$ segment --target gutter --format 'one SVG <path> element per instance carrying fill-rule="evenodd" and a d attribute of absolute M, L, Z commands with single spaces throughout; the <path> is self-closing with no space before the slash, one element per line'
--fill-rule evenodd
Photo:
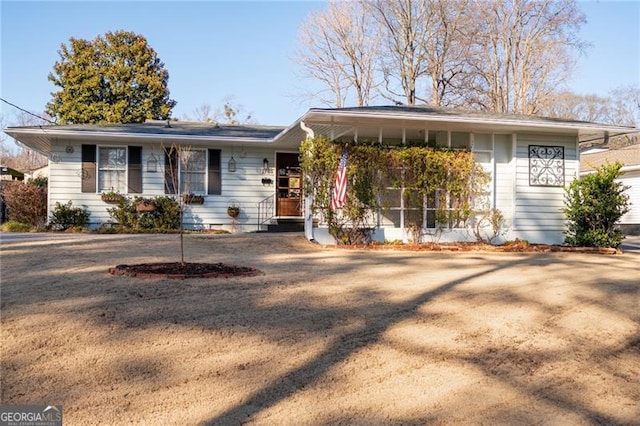
<path fill-rule="evenodd" d="M 243 142 L 256 143 L 273 143 L 279 134 L 274 137 L 268 138 L 243 138 L 224 136 L 215 137 L 211 136 L 175 135 L 169 134 L 147 133 L 143 134 L 137 133 L 113 132 L 89 131 L 81 131 L 63 130 L 47 131 L 43 129 L 24 129 L 6 128 L 3 132 L 17 139 L 16 136 L 21 135 L 40 136 L 50 138 L 65 137 L 71 139 L 82 139 L 86 137 L 96 137 L 108 139 L 119 139 L 123 138 L 138 139 L 171 139 L 185 141 L 187 140 L 204 142 L 215 141 L 235 143 Z"/>
<path fill-rule="evenodd" d="M 629 172 L 640 171 L 640 165 L 634 165 L 630 166 L 625 166 L 621 167 L 620 171 L 624 173 Z M 595 170 L 587 170 L 589 171 L 585 171 L 579 172 L 579 175 L 586 175 L 590 174 L 595 173 Z"/>
<path fill-rule="evenodd" d="M 438 122 L 445 121 L 454 123 L 473 124 L 480 124 L 527 127 L 536 128 L 562 129 L 573 130 L 590 130 L 606 132 L 616 131 L 625 134 L 640 132 L 640 129 L 632 127 L 622 126 L 602 125 L 594 123 L 569 123 L 537 122 L 525 120 L 515 120 L 491 118 L 480 119 L 469 117 L 438 115 L 431 115 L 411 113 L 394 113 L 396 114 L 366 111 L 367 112 L 355 112 L 316 110 L 312 109 L 301 118 L 310 120 L 310 116 L 314 115 L 330 117 L 357 118 L 387 119 L 391 118 L 408 120 L 413 121 L 423 121 Z"/>

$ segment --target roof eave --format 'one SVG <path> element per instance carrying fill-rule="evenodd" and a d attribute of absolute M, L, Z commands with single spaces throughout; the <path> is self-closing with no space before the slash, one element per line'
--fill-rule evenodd
<path fill-rule="evenodd" d="M 640 132 L 640 129 L 626 126 L 618 126 L 595 123 L 581 122 L 540 122 L 531 120 L 460 116 L 433 113 L 428 114 L 413 112 L 400 112 L 344 111 L 316 109 L 311 109 L 298 121 L 305 120 L 313 120 L 314 116 L 333 118 L 358 118 L 381 119 L 392 119 L 414 121 L 449 122 L 454 123 L 474 125 L 493 125 L 507 127 L 518 127 L 536 129 L 590 131 L 600 132 L 621 133 L 627 134 Z"/>
<path fill-rule="evenodd" d="M 134 140 L 143 141 L 162 141 L 166 140 L 175 141 L 182 143 L 191 142 L 200 144 L 210 142 L 219 142 L 227 144 L 241 143 L 254 144 L 260 143 L 269 144 L 274 142 L 275 137 L 265 138 L 224 136 L 208 136 L 180 135 L 157 133 L 139 134 L 141 133 L 125 132 L 83 131 L 36 128 L 31 127 L 27 128 L 5 128 L 4 132 L 20 142 L 42 153 L 46 154 L 50 153 L 52 141 L 56 139 L 83 140 L 92 139 L 106 141 Z"/>

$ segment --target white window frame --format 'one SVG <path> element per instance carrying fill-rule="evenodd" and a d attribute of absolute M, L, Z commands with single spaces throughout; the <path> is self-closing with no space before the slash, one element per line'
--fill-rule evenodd
<path fill-rule="evenodd" d="M 128 193 L 128 146 L 108 145 L 96 145 L 96 192 L 114 191 L 122 193 Z M 115 170 L 120 171 L 120 168 L 105 168 L 101 167 L 101 158 L 100 151 L 103 149 L 124 149 L 124 164 L 121 170 L 124 174 L 124 180 L 123 178 L 122 188 L 116 188 L 112 186 L 108 187 L 103 187 L 101 190 L 101 172 L 106 171 Z"/>
<path fill-rule="evenodd" d="M 180 150 L 179 154 L 178 169 L 179 180 L 179 190 L 181 194 L 190 193 L 198 195 L 208 195 L 208 149 L 200 148 L 194 149 L 192 148 L 187 151 Z M 183 171 L 184 163 L 183 155 L 187 152 L 197 152 L 204 152 L 204 167 L 202 171 Z M 194 191 L 193 188 L 189 188 L 187 192 L 185 186 L 184 173 L 195 174 L 203 174 L 203 186 L 202 190 Z"/>

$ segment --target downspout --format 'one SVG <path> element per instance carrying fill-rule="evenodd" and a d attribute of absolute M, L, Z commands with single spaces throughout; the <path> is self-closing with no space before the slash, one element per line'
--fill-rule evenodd
<path fill-rule="evenodd" d="M 310 241 L 314 241 L 313 228 L 313 215 L 311 207 L 313 203 L 313 195 L 305 193 L 304 196 L 304 229 L 305 237 Z M 303 121 L 301 121 L 300 124 L 301 129 L 306 133 L 306 138 L 307 140 L 315 138 L 314 132 L 311 128 L 307 127 Z"/>

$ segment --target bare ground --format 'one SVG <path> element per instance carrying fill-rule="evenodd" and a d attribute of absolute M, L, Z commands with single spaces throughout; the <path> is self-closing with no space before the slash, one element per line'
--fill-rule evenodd
<path fill-rule="evenodd" d="M 329 249 L 308 243 L 298 234 L 187 237 L 187 260 L 197 262 L 223 262 L 263 270 L 261 276 L 180 280 L 161 278 L 143 279 L 108 275 L 107 268 L 120 264 L 177 260 L 179 243 L 175 235 L 104 236 L 82 235 L 47 241 L 2 242 L 1 249 L 1 404 L 41 403 L 62 405 L 65 424 L 439 424 L 640 424 L 640 254 L 604 255 L 569 253 L 402 252 Z"/>

